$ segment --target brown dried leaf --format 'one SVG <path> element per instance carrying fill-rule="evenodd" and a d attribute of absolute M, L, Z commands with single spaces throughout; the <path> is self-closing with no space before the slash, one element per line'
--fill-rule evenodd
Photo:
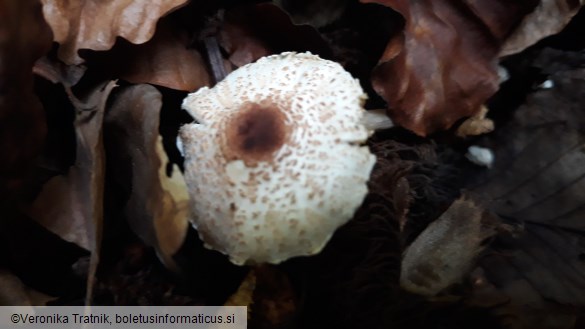
<path fill-rule="evenodd" d="M 287 275 L 276 267 L 270 266 L 258 266 L 251 269 L 240 285 L 237 291 L 229 297 L 224 306 L 248 306 L 248 324 L 256 328 L 278 328 L 289 325 L 296 313 L 297 304 L 295 293 Z"/>
<path fill-rule="evenodd" d="M 253 297 L 256 286 L 256 274 L 254 270 L 251 270 L 244 279 L 234 294 L 232 294 L 224 304 L 224 306 L 248 306 L 248 317 L 251 312 L 251 306 L 253 302 Z"/>
<path fill-rule="evenodd" d="M 142 45 L 137 45 L 123 41 L 118 42 L 110 51 L 87 54 L 85 58 L 89 63 L 87 68 L 83 65 L 66 65 L 59 61 L 43 58 L 36 63 L 34 72 L 54 83 L 60 82 L 66 86 L 73 86 L 84 76 L 89 79 L 100 80 L 114 78 L 119 78 L 135 84 L 146 83 L 184 91 L 193 91 L 209 84 L 210 77 L 206 69 L 206 65 L 200 53 L 195 49 L 188 49 L 190 42 L 186 34 L 179 30 L 171 28 L 172 22 L 168 19 L 162 19 L 157 25 L 157 29 L 152 39 Z"/>
<path fill-rule="evenodd" d="M 125 45 L 111 54 L 111 63 L 120 62 L 120 78 L 136 84 L 147 83 L 184 91 L 193 91 L 210 84 L 210 78 L 204 60 L 198 51 L 194 49 L 188 49 L 189 41 L 187 36 L 171 30 L 168 23 L 160 22 L 153 38 L 143 45 L 135 46 Z"/>
<path fill-rule="evenodd" d="M 90 303 L 92 296 L 94 278 L 98 263 L 103 219 L 104 163 L 104 153 L 102 137 L 102 125 L 106 102 L 111 91 L 116 86 L 115 82 L 111 81 L 100 85 L 90 92 L 86 98 L 82 100 L 76 98 L 69 92 L 71 100 L 76 109 L 75 127 L 77 147 L 75 163 L 70 169 L 66 176 L 56 176 L 45 184 L 40 194 L 28 210 L 30 216 L 50 231 L 58 235 L 65 240 L 75 243 L 91 252 L 87 288 L 86 303 Z"/>
<path fill-rule="evenodd" d="M 33 70 L 34 73 L 55 84 L 58 83 L 62 84 L 64 87 L 69 88 L 76 85 L 81 79 L 85 73 L 86 67 L 82 65 L 66 65 L 59 61 L 53 60 L 45 56 L 36 61 Z"/>
<path fill-rule="evenodd" d="M 277 328 L 289 326 L 297 311 L 297 299 L 296 294 L 290 281 L 287 274 L 272 266 L 261 266 L 254 269 L 256 281 L 250 313 L 250 326 L 257 328 Z"/>
<path fill-rule="evenodd" d="M 553 34 L 560 32 L 585 3 L 584 0 L 575 1 L 571 0 L 541 0 L 535 10 L 523 19 L 521 24 L 514 31 L 504 44 L 499 56 L 505 56 L 520 52 L 544 38 Z"/>
<path fill-rule="evenodd" d="M 373 71 L 372 80 L 374 88 L 388 103 L 389 113 L 394 122 L 423 136 L 437 131 L 450 128 L 455 122 L 464 117 L 472 116 L 480 110 L 481 106 L 498 88 L 497 59 L 501 44 L 513 27 L 532 7 L 529 1 L 519 1 L 513 4 L 502 0 L 497 1 L 489 0 L 455 2 L 444 0 L 435 1 L 425 0 L 408 1 L 404 0 L 361 0 L 367 3 L 373 2 L 385 5 L 399 12 L 404 16 L 406 23 L 404 34 L 391 39 L 379 64 Z"/>
<path fill-rule="evenodd" d="M 433 296 L 461 280 L 473 266 L 476 258 L 483 248 L 481 243 L 494 233 L 493 228 L 486 226 L 482 220 L 484 210 L 469 199 L 459 198 L 441 216 L 427 227 L 406 250 L 402 261 L 400 283 L 403 288 L 411 292 L 428 296 Z"/>
<path fill-rule="evenodd" d="M 289 16 L 277 6 L 269 3 L 264 3 L 255 5 L 241 6 L 227 12 L 219 33 L 221 47 L 225 49 L 228 54 L 230 62 L 237 67 L 253 62 L 261 57 L 286 51 L 297 51 L 301 52 L 309 51 L 327 58 L 330 54 L 330 50 L 327 44 L 322 38 L 316 29 L 307 25 L 295 25 Z"/>
<path fill-rule="evenodd" d="M 476 136 L 491 132 L 494 130 L 494 122 L 490 119 L 486 118 L 488 110 L 487 106 L 482 105 L 479 112 L 467 119 L 457 128 L 456 135 L 460 137 Z"/>
<path fill-rule="evenodd" d="M 163 149 L 161 139 L 158 133 L 160 111 L 162 104 L 162 95 L 151 85 L 137 85 L 123 89 L 117 96 L 106 118 L 106 142 L 108 154 L 108 169 L 113 178 L 121 188 L 130 190 L 128 201 L 123 212 L 134 232 L 148 244 L 156 248 L 159 256 L 169 268 L 175 269 L 175 264 L 171 257 L 183 243 L 188 229 L 188 200 L 185 183 L 180 172 L 175 166 L 172 177 L 167 177 L 165 168 L 168 161 Z"/>
<path fill-rule="evenodd" d="M 484 180 L 474 187 L 474 191 L 490 201 L 490 209 L 512 226 L 521 227 L 510 234 L 502 234 L 493 246 L 493 253 L 480 262 L 486 278 L 493 286 L 492 293 L 507 295 L 509 302 L 494 311 L 508 318 L 518 327 L 531 328 L 571 328 L 577 314 L 582 314 L 585 309 L 585 223 L 582 218 L 585 213 L 585 177 L 583 148 L 585 139 L 585 123 L 582 112 L 582 105 L 585 100 L 585 73 L 582 69 L 569 69 L 565 67 L 552 75 L 555 87 L 551 89 L 541 90 L 528 97 L 526 104 L 516 111 L 513 120 L 490 137 L 483 140 L 483 144 L 495 150 L 495 167 Z M 542 51 L 553 59 L 559 54 Z M 581 62 L 585 64 L 585 57 L 580 53 Z M 542 55 L 537 61 L 543 61 Z"/>
<path fill-rule="evenodd" d="M 84 61 L 78 54 L 78 50 L 82 49 L 101 50 L 108 50 L 113 46 L 118 36 L 126 39 L 133 43 L 138 44 L 146 42 L 153 36 L 158 19 L 186 3 L 189 0 L 162 0 L 145 2 L 133 0 L 102 1 L 98 0 L 83 0 L 77 1 L 55 0 L 42 0 L 44 16 L 54 32 L 54 40 L 60 44 L 59 53 L 59 58 L 67 64 L 79 64 Z"/>
<path fill-rule="evenodd" d="M 33 160 L 37 155 L 45 137 L 46 128 L 44 115 L 41 104 L 33 93 L 33 81 L 32 68 L 35 60 L 44 54 L 50 46 L 51 36 L 43 19 L 40 4 L 35 0 L 14 1 L 8 0 L 0 0 L 0 154 L 2 158 L 0 162 L 0 199 L 5 200 L 19 190 L 32 165 Z"/>
<path fill-rule="evenodd" d="M 0 306 L 45 306 L 50 301 L 55 299 L 55 298 L 37 291 L 27 286 L 15 275 L 9 271 L 0 269 Z"/>
<path fill-rule="evenodd" d="M 161 213 L 157 214 L 154 219 L 154 225 L 158 246 L 159 255 L 169 267 L 173 262 L 171 257 L 179 250 L 186 238 L 188 226 L 188 219 L 190 215 L 189 198 L 186 183 L 182 174 L 178 166 L 174 163 L 171 169 L 172 173 L 170 177 L 166 175 L 166 164 L 170 162 L 164 150 L 161 136 L 158 137 L 156 147 L 156 154 L 160 162 L 160 166 L 158 171 L 162 192 L 163 190 Z"/>
<path fill-rule="evenodd" d="M 92 204 L 86 204 L 77 200 L 77 196 L 84 192 L 76 189 L 85 187 L 87 182 L 83 181 L 79 182 L 75 182 L 73 176 L 78 177 L 77 170 L 71 171 L 71 177 L 65 176 L 56 176 L 44 184 L 41 192 L 34 202 L 26 211 L 29 216 L 44 227 L 64 240 L 75 244 L 87 250 L 92 250 L 90 233 L 88 224 L 93 224 L 83 214 Z"/>
<path fill-rule="evenodd" d="M 436 317 L 428 316 L 428 308 L 420 303 L 421 298 L 404 292 L 399 285 L 401 255 L 405 241 L 410 241 L 410 237 L 422 231 L 420 224 L 439 217 L 441 210 L 445 210 L 456 197 L 459 190 L 451 191 L 454 173 L 451 168 L 440 163 L 437 145 L 421 141 L 406 145 L 403 138 L 391 131 L 375 133 L 368 141 L 368 146 L 377 159 L 368 184 L 368 194 L 352 220 L 336 231 L 332 239 L 320 254 L 306 259 L 298 259 L 295 278 L 294 263 L 289 264 L 293 269 L 290 274 L 300 286 L 302 299 L 301 310 L 297 316 L 299 327 L 330 328 L 391 328 L 395 327 L 414 328 L 436 327 L 455 328 L 460 327 L 438 324 L 434 321 Z M 408 141 L 413 143 L 410 135 Z"/>
<path fill-rule="evenodd" d="M 56 176 L 47 182 L 40 193 L 31 206 L 27 209 L 28 215 L 49 230 L 67 241 L 72 242 L 89 251 L 97 251 L 99 235 L 97 227 L 101 226 L 103 202 L 104 157 L 102 139 L 102 126 L 105 104 L 110 92 L 115 86 L 114 81 L 98 87 L 90 94 L 88 99 L 83 101 L 75 100 L 74 103 L 84 103 L 78 106 L 75 121 L 77 146 L 75 163 L 66 176 Z"/>

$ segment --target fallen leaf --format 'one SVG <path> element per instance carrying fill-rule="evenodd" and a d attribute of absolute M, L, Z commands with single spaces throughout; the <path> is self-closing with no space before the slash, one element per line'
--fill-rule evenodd
<path fill-rule="evenodd" d="M 371 110 L 368 110 L 364 116 L 362 120 L 364 124 L 368 129 L 376 131 L 377 130 L 382 130 L 392 128 L 394 125 L 392 121 L 388 117 L 385 109 L 375 109 Z"/>
<path fill-rule="evenodd" d="M 33 82 L 32 67 L 37 58 L 41 57 L 50 47 L 51 37 L 47 25 L 43 19 L 40 4 L 37 0 L 26 0 L 20 1 L 0 0 L 0 154 L 2 158 L 0 162 L 0 200 L 5 201 L 10 200 L 21 191 L 24 183 L 32 168 L 34 159 L 38 154 L 42 146 L 46 131 L 46 124 L 42 106 L 33 92 Z"/>
<path fill-rule="evenodd" d="M 40 194 L 31 206 L 26 209 L 27 214 L 44 227 L 66 241 L 74 243 L 88 251 L 92 249 L 88 224 L 88 218 L 83 215 L 86 211 L 84 208 L 91 207 L 91 204 L 86 204 L 77 199 L 77 195 L 81 195 L 82 191 L 76 189 L 84 187 L 85 181 L 77 183 L 73 181 L 76 179 L 66 176 L 57 176 L 46 182 L 43 187 Z"/>
<path fill-rule="evenodd" d="M 71 88 L 77 84 L 85 74 L 87 68 L 83 65 L 67 65 L 57 60 L 51 59 L 46 56 L 44 56 L 37 60 L 33 68 L 34 73 L 55 84 L 60 83 L 66 88 Z"/>
<path fill-rule="evenodd" d="M 288 273 L 299 288 L 300 303 L 296 322 L 300 328 L 390 328 L 402 322 L 405 327 L 419 328 L 424 326 L 411 325 L 411 319 L 405 319 L 405 310 L 416 310 L 414 322 L 420 320 L 420 308 L 414 308 L 412 295 L 404 293 L 399 287 L 400 265 L 403 248 L 412 235 L 419 232 L 418 225 L 427 218 L 434 219 L 436 209 L 441 209 L 445 198 L 452 202 L 453 196 L 444 197 L 435 185 L 444 185 L 443 181 L 437 182 L 436 174 L 443 173 L 444 169 L 438 166 L 434 144 L 404 145 L 390 130 L 374 134 L 368 141 L 371 152 L 376 155 L 377 160 L 368 183 L 368 194 L 352 220 L 337 230 L 322 252 L 314 256 L 289 261 Z M 425 203 L 425 211 L 421 210 L 421 203 Z"/>
<path fill-rule="evenodd" d="M 491 0 L 469 1 L 462 3 L 443 0 L 436 1 L 420 0 L 411 1 L 399 0 L 361 0 L 366 3 L 379 3 L 391 8 L 402 14 L 406 22 L 404 34 L 391 39 L 378 65 L 372 73 L 373 89 L 387 101 L 389 114 L 394 122 L 422 136 L 441 130 L 448 129 L 461 118 L 472 116 L 480 111 L 482 104 L 498 90 L 497 59 L 501 45 L 514 26 L 533 6 L 527 1 L 519 1 L 513 4 L 503 0 L 495 1 Z"/>
<path fill-rule="evenodd" d="M 166 172 L 167 157 L 162 148 L 162 140 L 158 132 L 160 111 L 162 104 L 162 96 L 154 87 L 147 85 L 138 85 L 124 88 L 116 97 L 106 117 L 106 146 L 108 162 L 108 172 L 115 184 L 115 189 L 123 189 L 127 194 L 127 202 L 124 206 L 123 213 L 133 231 L 148 245 L 155 247 L 160 258 L 171 269 L 177 269 L 172 257 L 184 241 L 188 227 L 188 197 L 185 183 L 179 170 L 174 166 L 172 177 L 167 177 Z"/>
<path fill-rule="evenodd" d="M 113 52 L 106 54 L 106 65 L 112 66 L 112 63 L 119 63 L 117 69 L 121 78 L 135 84 L 147 83 L 184 91 L 193 91 L 210 84 L 210 76 L 206 69 L 206 65 L 200 53 L 195 49 L 189 49 L 189 39 L 187 35 L 171 28 L 166 20 L 162 20 L 158 25 L 156 32 L 151 40 L 142 45 L 123 44 L 115 47 Z"/>
<path fill-rule="evenodd" d="M 248 319 L 251 312 L 251 306 L 253 302 L 254 297 L 254 292 L 256 288 L 256 279 L 257 281 L 255 270 L 250 270 L 234 294 L 232 294 L 224 304 L 224 306 L 246 306 L 248 311 Z"/>
<path fill-rule="evenodd" d="M 297 297 L 290 281 L 286 273 L 281 271 L 276 267 L 268 266 L 260 266 L 253 269 L 256 279 L 249 320 L 250 326 L 257 328 L 275 328 L 284 327 L 290 325 L 297 311 Z"/>
<path fill-rule="evenodd" d="M 488 109 L 485 105 L 482 105 L 479 112 L 467 119 L 457 128 L 456 135 L 460 137 L 476 136 L 491 132 L 494 130 L 494 122 L 490 119 L 486 117 Z"/>
<path fill-rule="evenodd" d="M 116 86 L 114 81 L 97 85 L 84 99 L 75 98 L 70 92 L 71 101 L 76 108 L 75 128 L 77 145 L 75 162 L 65 176 L 55 176 L 44 185 L 42 191 L 26 211 L 29 216 L 52 232 L 58 235 L 65 240 L 74 243 L 91 252 L 87 284 L 86 304 L 90 304 L 95 274 L 99 258 L 99 254 L 103 216 L 104 154 L 102 138 L 102 123 L 107 99 L 111 91 Z"/>
<path fill-rule="evenodd" d="M 454 284 L 460 282 L 465 275 L 471 270 L 479 253 L 483 250 L 482 243 L 489 237 L 495 233 L 494 229 L 486 225 L 482 220 L 484 216 L 484 210 L 468 198 L 459 198 L 441 216 L 427 227 L 406 250 L 402 260 L 400 283 L 401 287 L 411 292 L 427 296 L 434 296 Z"/>
<path fill-rule="evenodd" d="M 82 296 L 85 292 L 87 277 L 77 272 L 73 269 L 75 263 L 88 256 L 88 252 L 72 243 L 67 242 L 49 231 L 22 212 L 14 209 L 3 210 L 0 222 L 0 261 L 2 267 L 16 275 L 24 283 L 34 289 L 53 296 L 73 295 Z"/>
<path fill-rule="evenodd" d="M 189 197 L 185 180 L 179 168 L 176 164 L 172 165 L 170 178 L 167 174 L 167 164 L 170 162 L 164 150 L 161 136 L 159 135 L 156 145 L 156 153 L 160 163 L 158 174 L 163 192 L 161 212 L 155 215 L 154 224 L 159 255 L 170 267 L 173 262 L 172 256 L 179 250 L 186 238 L 190 214 Z"/>
<path fill-rule="evenodd" d="M 81 79 L 97 81 L 112 79 L 122 79 L 135 84 L 146 83 L 183 91 L 193 91 L 210 84 L 210 77 L 203 59 L 198 50 L 190 48 L 190 41 L 185 31 L 175 28 L 172 20 L 163 18 L 157 25 L 157 29 L 152 39 L 143 44 L 138 45 L 125 41 L 117 42 L 110 51 L 89 53 L 85 55 L 86 63 L 78 65 L 67 65 L 52 56 L 46 56 L 38 60 L 34 67 L 34 73 L 54 83 L 60 83 L 67 87 L 75 86 Z"/>
<path fill-rule="evenodd" d="M 496 155 L 495 166 L 473 187 L 473 191 L 489 201 L 489 208 L 510 226 L 520 228 L 506 234 L 501 234 L 492 246 L 492 252 L 479 263 L 487 279 L 493 286 L 492 293 L 507 295 L 509 302 L 493 310 L 518 328 L 571 328 L 577 316 L 585 311 L 585 226 L 583 219 L 585 212 L 585 171 L 582 164 L 584 160 L 585 122 L 582 113 L 582 104 L 585 100 L 585 73 L 582 68 L 563 67 L 549 77 L 556 87 L 537 91 L 528 97 L 525 104 L 515 111 L 512 120 L 489 137 L 482 139 L 482 144 L 494 148 Z M 544 50 L 541 55 L 547 55 L 553 62 L 560 54 Z M 537 56 L 533 65 L 542 65 L 546 56 Z M 585 60 L 582 53 L 573 53 L 570 57 L 581 56 L 581 63 Z"/>
<path fill-rule="evenodd" d="M 76 143 L 74 123 L 76 112 L 71 100 L 76 97 L 71 90 L 73 86 L 76 86 L 82 79 L 86 71 L 84 66 L 68 66 L 55 59 L 56 51 L 52 51 L 36 61 L 33 70 L 35 74 L 35 90 L 45 110 L 45 116 L 47 123 L 47 132 L 42 151 L 35 161 L 35 175 L 28 186 L 31 193 L 29 201 L 37 195 L 45 183 L 51 178 L 57 175 L 65 175 L 74 163 L 76 155 Z M 107 80 L 100 79 L 85 84 L 85 90 L 91 89 L 93 86 Z"/>
<path fill-rule="evenodd" d="M 55 299 L 55 298 L 37 291 L 25 285 L 19 278 L 9 271 L 0 269 L 0 306 L 45 306 L 50 301 Z"/>
<path fill-rule="evenodd" d="M 277 6 L 269 3 L 262 3 L 254 5 L 240 6 L 226 12 L 224 21 L 219 30 L 219 39 L 221 47 L 226 50 L 231 63 L 238 67 L 255 61 L 261 57 L 286 51 L 311 52 L 325 58 L 330 57 L 331 51 L 316 29 L 307 25 L 295 25 L 289 16 Z"/>
<path fill-rule="evenodd" d="M 109 50 L 114 44 L 118 36 L 138 45 L 149 40 L 154 34 L 157 22 L 159 18 L 184 5 L 188 0 L 163 0 L 144 2 L 133 0 L 120 0 L 110 1 L 88 0 L 75 1 L 57 0 L 42 0 L 44 15 L 54 34 L 54 41 L 59 43 L 59 58 L 65 63 L 70 65 L 83 63 L 83 59 L 79 57 L 78 50 L 82 49 L 101 50 Z"/>
<path fill-rule="evenodd" d="M 574 1 L 570 0 L 541 0 L 533 12 L 526 16 L 521 23 L 507 39 L 500 52 L 500 57 L 509 55 L 520 52 L 544 38 L 557 33 L 561 31 L 585 3 L 583 0 Z"/>

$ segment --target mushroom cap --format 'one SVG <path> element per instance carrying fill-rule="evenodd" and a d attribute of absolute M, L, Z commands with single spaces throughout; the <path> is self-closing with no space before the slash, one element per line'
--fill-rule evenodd
<path fill-rule="evenodd" d="M 367 184 L 375 159 L 366 146 L 361 146 L 371 133 L 361 122 L 364 111 L 363 106 L 366 96 L 358 82 L 338 64 L 308 53 L 286 53 L 265 57 L 237 69 L 211 89 L 204 87 L 186 97 L 182 106 L 199 122 L 183 126 L 180 132 L 185 154 L 185 176 L 190 194 L 193 212 L 192 222 L 206 246 L 228 255 L 233 263 L 278 263 L 291 257 L 319 253 L 337 228 L 351 219 L 367 193 Z"/>

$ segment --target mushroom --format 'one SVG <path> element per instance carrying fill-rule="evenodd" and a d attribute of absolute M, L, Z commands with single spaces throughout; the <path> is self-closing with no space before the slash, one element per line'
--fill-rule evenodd
<path fill-rule="evenodd" d="M 367 182 L 376 159 L 363 144 L 372 132 L 365 125 L 363 104 L 366 97 L 359 83 L 338 64 L 308 53 L 287 53 L 265 57 L 237 69 L 211 89 L 204 87 L 186 97 L 182 106 L 199 122 L 182 126 L 180 135 L 185 155 L 185 177 L 189 190 L 193 213 L 192 223 L 207 247 L 227 254 L 234 264 L 279 263 L 291 257 L 316 254 L 322 249 L 337 228 L 351 219 L 367 193 Z"/>

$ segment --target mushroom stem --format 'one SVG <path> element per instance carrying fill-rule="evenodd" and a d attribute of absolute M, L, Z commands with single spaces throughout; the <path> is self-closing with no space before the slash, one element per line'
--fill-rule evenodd
<path fill-rule="evenodd" d="M 375 109 L 373 110 L 367 110 L 362 118 L 362 122 L 369 130 L 374 131 L 388 129 L 394 127 L 392 120 L 387 116 L 385 109 Z"/>

